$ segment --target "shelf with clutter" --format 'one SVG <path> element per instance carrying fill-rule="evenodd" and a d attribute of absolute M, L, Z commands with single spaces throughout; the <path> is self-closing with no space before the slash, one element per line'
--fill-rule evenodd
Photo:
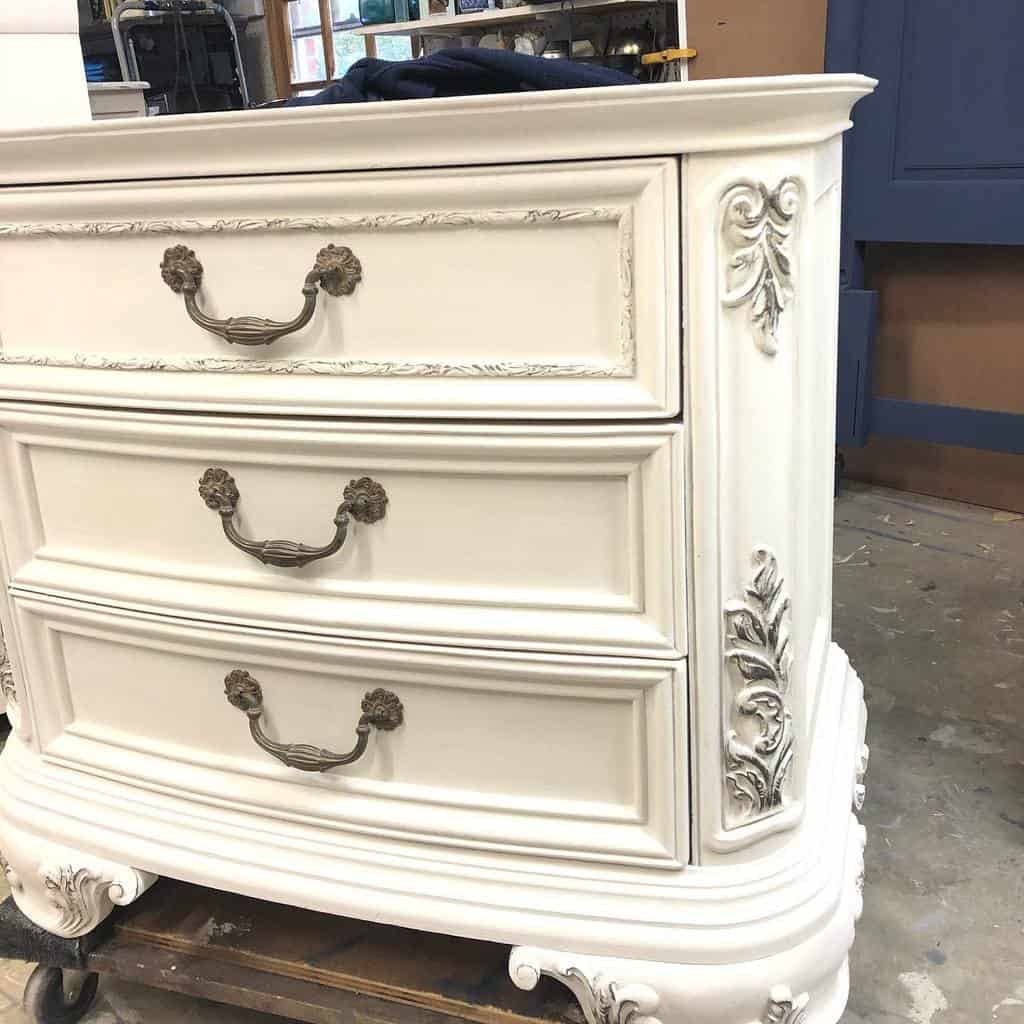
<path fill-rule="evenodd" d="M 504 6 L 492 6 L 496 0 L 361 0 L 360 13 L 363 24 L 351 30 L 354 35 L 373 37 L 409 36 L 424 54 L 455 46 L 477 46 L 512 50 L 529 55 L 585 61 L 615 68 L 647 81 L 679 80 L 681 64 L 697 52 L 679 48 L 677 5 L 659 0 L 554 0 L 538 3 L 513 3 L 507 0 Z"/>

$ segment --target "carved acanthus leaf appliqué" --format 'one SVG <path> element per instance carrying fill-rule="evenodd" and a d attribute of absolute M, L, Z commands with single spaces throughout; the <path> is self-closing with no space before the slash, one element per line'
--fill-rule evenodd
<path fill-rule="evenodd" d="M 0 870 L 5 878 L 10 889 L 14 892 L 20 892 L 22 889 L 22 884 L 20 878 L 17 873 L 12 867 L 3 851 L 0 851 Z"/>
<path fill-rule="evenodd" d="M 870 750 L 867 744 L 862 744 L 857 757 L 852 804 L 855 812 L 862 810 L 866 799 L 866 793 L 865 778 L 870 754 Z"/>
<path fill-rule="evenodd" d="M 0 691 L 8 704 L 18 704 L 18 696 L 11 664 L 2 632 L 0 632 Z"/>
<path fill-rule="evenodd" d="M 18 688 L 3 632 L 0 627 L 0 692 L 6 705 L 6 712 L 18 736 L 23 740 L 29 740 L 31 734 L 28 726 L 27 715 L 23 713 L 19 698 Z"/>
<path fill-rule="evenodd" d="M 110 888 L 111 880 L 95 874 L 84 868 L 76 869 L 70 866 L 59 866 L 46 871 L 43 880 L 52 904 L 59 914 L 58 929 L 61 934 L 74 935 L 84 934 L 97 924 L 101 918 L 98 909 L 101 904 L 105 890 Z"/>
<path fill-rule="evenodd" d="M 735 183 L 723 195 L 722 231 L 727 255 L 725 293 L 721 301 L 728 309 L 749 304 L 751 322 L 755 330 L 755 342 L 761 350 L 772 356 L 778 351 L 777 333 L 781 315 L 793 296 L 793 274 L 789 245 L 800 204 L 801 190 L 796 178 L 783 178 L 772 191 L 763 183 L 745 179 Z"/>
<path fill-rule="evenodd" d="M 509 966 L 510 976 L 517 987 L 527 990 L 534 989 L 542 973 L 557 980 L 573 991 L 579 1003 L 588 1024 L 662 1024 L 654 1015 L 660 1003 L 660 998 L 655 990 L 647 985 L 634 983 L 620 984 L 596 970 L 583 966 L 588 958 L 528 947 L 517 947 L 511 951 Z"/>
<path fill-rule="evenodd" d="M 810 1001 L 807 992 L 795 998 L 790 989 L 783 984 L 772 989 L 768 1003 L 762 1016 L 757 1024 L 806 1024 L 807 1018 L 806 1009 Z"/>
<path fill-rule="evenodd" d="M 790 599 L 784 594 L 776 556 L 767 548 L 757 548 L 752 559 L 757 570 L 743 600 L 730 601 L 725 605 L 726 633 L 725 660 L 737 669 L 745 684 L 734 696 L 729 708 L 724 737 L 726 800 L 725 826 L 730 829 L 770 815 L 782 809 L 786 780 L 792 763 L 794 743 L 791 714 L 785 698 L 788 692 L 791 659 L 789 640 Z"/>
<path fill-rule="evenodd" d="M 22 898 L 19 902 L 22 912 L 47 930 L 67 938 L 83 935 L 95 928 L 110 912 L 113 906 L 125 906 L 134 901 L 156 881 L 156 876 L 148 872 L 94 860 L 83 866 L 63 859 L 40 864 L 37 878 L 42 884 L 40 890 L 34 881 L 30 887 L 23 877 Z M 37 893 L 50 907 L 46 912 L 34 900 Z M 22 901 L 31 897 L 24 906 Z"/>

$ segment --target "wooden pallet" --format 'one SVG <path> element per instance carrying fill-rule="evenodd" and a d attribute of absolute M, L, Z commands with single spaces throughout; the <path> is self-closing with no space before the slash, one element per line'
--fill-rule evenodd
<path fill-rule="evenodd" d="M 63 940 L 42 931 L 22 916 L 9 898 L 0 907 L 0 956 L 41 963 L 26 987 L 26 1008 L 39 1024 L 73 1024 L 87 1012 L 95 996 L 99 974 L 313 1024 L 535 1024 L 583 1020 L 578 1005 L 566 989 L 544 977 L 534 991 L 520 992 L 507 977 L 508 946 L 364 922 L 285 906 L 163 879 L 138 902 L 117 912 L 96 931 L 81 939 Z M 90 975 L 75 995 L 65 993 L 63 970 L 85 970 Z"/>

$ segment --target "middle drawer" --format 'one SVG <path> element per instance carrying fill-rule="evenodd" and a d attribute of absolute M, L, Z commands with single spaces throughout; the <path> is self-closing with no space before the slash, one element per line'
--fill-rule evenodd
<path fill-rule="evenodd" d="M 11 579 L 15 586 L 180 615 L 333 635 L 515 649 L 679 658 L 684 652 L 682 429 L 678 424 L 631 427 L 522 427 L 308 421 L 82 410 L 0 403 L 4 472 L 10 483 L 0 501 Z"/>

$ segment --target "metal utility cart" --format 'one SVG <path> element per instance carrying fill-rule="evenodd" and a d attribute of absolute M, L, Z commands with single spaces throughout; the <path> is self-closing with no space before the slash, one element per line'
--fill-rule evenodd
<path fill-rule="evenodd" d="M 467 1024 L 584 1024 L 578 1006 L 568 989 L 545 978 L 529 993 L 514 986 L 507 973 L 508 946 L 334 917 L 163 879 L 135 905 L 119 910 L 95 931 L 78 939 L 61 939 L 39 929 L 24 917 L 9 898 L 0 907 L 0 956 L 39 962 L 25 989 L 25 1009 L 35 1024 L 75 1024 L 91 1009 L 100 974 L 311 1024 Z M 73 991 L 65 991 L 64 971 L 88 971 Z"/>
<path fill-rule="evenodd" d="M 111 15 L 111 29 L 123 80 L 145 80 L 151 83 L 146 99 L 169 113 L 246 108 L 251 105 L 235 20 L 222 4 L 208 0 L 122 0 Z M 147 12 L 151 17 L 123 17 L 129 11 Z"/>

